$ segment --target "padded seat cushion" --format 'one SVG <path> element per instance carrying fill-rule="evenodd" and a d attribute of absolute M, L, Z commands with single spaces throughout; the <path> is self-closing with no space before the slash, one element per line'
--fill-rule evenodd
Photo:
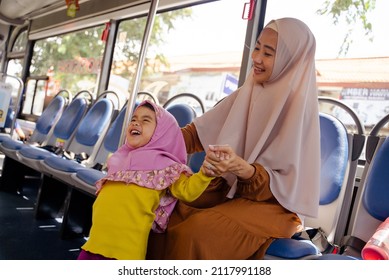
<path fill-rule="evenodd" d="M 9 134 L 1 134 L 0 137 L 0 143 L 4 141 L 5 140 L 10 140 L 11 138 Z"/>
<path fill-rule="evenodd" d="M 103 178 L 106 174 L 101 171 L 94 169 L 89 168 L 85 168 L 78 171 L 77 170 L 76 176 L 81 180 L 90 185 L 94 186 L 94 185 L 99 179 Z"/>
<path fill-rule="evenodd" d="M 319 251 L 310 240 L 298 240 L 290 238 L 280 238 L 274 240 L 266 252 L 266 254 L 273 255 L 279 257 L 283 259 L 296 259 L 301 258 L 305 256 L 312 255 L 317 255 L 321 253 Z"/>
<path fill-rule="evenodd" d="M 19 152 L 23 157 L 31 159 L 42 160 L 50 156 L 55 156 L 54 154 L 44 149 L 36 147 L 28 146 L 24 147 L 22 147 L 19 151 Z"/>
<path fill-rule="evenodd" d="M 15 140 L 9 139 L 5 139 L 4 141 L 3 139 L 2 146 L 5 148 L 9 150 L 19 150 L 26 145 L 23 142 Z"/>
<path fill-rule="evenodd" d="M 59 171 L 65 172 L 74 173 L 81 169 L 85 168 L 84 166 L 79 163 L 78 162 L 59 157 L 48 157 L 44 159 L 44 164 L 45 164 L 50 167 Z"/>

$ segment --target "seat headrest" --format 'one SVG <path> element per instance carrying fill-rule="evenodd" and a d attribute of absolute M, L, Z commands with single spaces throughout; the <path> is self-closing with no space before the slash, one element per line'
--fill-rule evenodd
<path fill-rule="evenodd" d="M 165 109 L 169 112 L 174 116 L 178 123 L 180 127 L 183 127 L 188 124 L 191 123 L 196 116 L 195 111 L 189 105 L 185 104 L 174 104 Z"/>
<path fill-rule="evenodd" d="M 384 221 L 389 215 L 389 175 L 388 171 L 389 153 L 389 138 L 386 138 L 382 145 L 378 149 L 375 154 L 372 162 L 370 166 L 370 170 L 367 177 L 364 189 L 363 200 L 363 204 L 368 213 L 375 218 Z"/>
<path fill-rule="evenodd" d="M 49 104 L 37 121 L 36 126 L 37 131 L 38 131 L 43 134 L 48 134 L 53 125 L 57 119 L 59 114 L 61 114 L 66 102 L 65 98 L 61 96 L 56 96 Z"/>
<path fill-rule="evenodd" d="M 77 142 L 83 145 L 90 146 L 95 145 L 107 124 L 111 121 L 112 114 L 114 109 L 112 101 L 104 98 L 99 100 L 92 106 L 83 119 L 77 130 L 75 138 Z"/>
<path fill-rule="evenodd" d="M 119 143 L 122 131 L 123 123 L 124 125 L 124 120 L 126 113 L 126 107 L 124 107 L 114 121 L 108 131 L 106 137 L 104 141 L 104 146 L 106 150 L 113 153 L 117 150 Z"/>
<path fill-rule="evenodd" d="M 348 153 L 348 138 L 346 129 L 340 121 L 331 115 L 320 113 L 321 157 L 320 200 L 320 205 L 328 204 L 334 201 L 339 195 L 343 184 L 349 156 Z"/>
<path fill-rule="evenodd" d="M 54 133 L 55 137 L 63 139 L 69 139 L 76 128 L 80 122 L 86 111 L 88 106 L 86 98 L 77 98 L 72 101 L 70 105 L 66 108 L 61 117 L 55 126 Z"/>

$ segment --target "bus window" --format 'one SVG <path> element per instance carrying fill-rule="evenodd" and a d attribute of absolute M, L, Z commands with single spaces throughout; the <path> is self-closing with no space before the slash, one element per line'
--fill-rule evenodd
<path fill-rule="evenodd" d="M 9 59 L 7 65 L 7 74 L 15 76 L 21 78 L 23 67 L 25 52 L 26 47 L 27 43 L 27 29 L 16 29 L 15 31 L 16 37 L 11 47 L 8 55 Z"/>
<path fill-rule="evenodd" d="M 21 59 L 11 59 L 8 61 L 7 70 L 7 74 L 19 77 L 21 77 L 22 72 L 23 68 L 23 60 Z"/>
<path fill-rule="evenodd" d="M 146 17 L 138 18 L 128 20 L 121 22 L 118 29 L 111 70 L 108 89 L 116 92 L 120 99 L 120 103 L 124 104 L 129 97 L 129 89 L 134 77 L 136 70 L 140 50 L 141 46 L 143 33 L 146 23 Z"/>
<path fill-rule="evenodd" d="M 15 28 L 11 37 L 11 41 L 7 58 L 8 56 L 6 71 L 7 74 L 18 78 L 22 77 L 23 66 L 27 43 L 27 26 L 23 26 L 18 28 Z M 13 111 L 11 115 L 19 113 L 19 109 L 22 91 L 21 85 L 14 80 L 16 79 L 10 79 L 9 81 L 12 85 L 12 96 L 11 107 Z"/>
<path fill-rule="evenodd" d="M 169 99 L 181 93 L 191 93 L 201 98 L 207 109 L 237 88 L 246 31 L 247 21 L 242 20 L 242 14 L 243 6 L 241 1 L 230 0 L 212 2 L 157 14 L 155 20 L 153 30 L 147 51 L 146 60 L 141 79 L 140 91 L 152 93 L 162 106 Z M 121 29 L 118 33 L 115 49 L 115 54 L 109 86 L 112 90 L 117 83 L 128 89 L 131 84 L 132 76 L 136 69 L 137 52 L 140 47 L 141 34 L 133 35 L 134 31 L 126 28 L 125 24 L 134 25 L 133 20 L 120 23 Z M 144 19 L 138 19 L 139 30 L 143 30 L 141 23 Z M 187 102 L 191 102 L 188 98 Z"/>
<path fill-rule="evenodd" d="M 318 13 L 329 1 L 317 0 L 306 1 L 302 0 L 289 1 L 283 0 L 267 1 L 265 24 L 274 18 L 287 17 L 296 17 L 307 23 L 316 37 L 316 60 L 317 80 L 319 95 L 339 99 L 353 109 L 358 115 L 366 129 L 366 134 L 384 116 L 389 113 L 389 87 L 387 81 L 387 74 L 389 70 L 386 43 L 387 31 L 383 22 L 387 22 L 388 1 L 376 1 L 374 9 L 368 13 L 366 20 L 372 24 L 372 37 L 363 28 L 362 20 L 357 21 L 355 25 L 351 26 L 347 24 L 347 20 L 341 17 L 335 26 L 332 15 Z M 337 116 L 348 128 L 353 128 L 354 123 L 343 110 L 339 110 L 333 106 L 326 104 L 320 110 Z M 351 29 L 352 31 L 349 37 L 345 37 Z M 355 7 L 350 7 L 350 10 L 355 10 Z"/>
<path fill-rule="evenodd" d="M 48 76 L 47 97 L 44 104 L 47 104 L 54 95 L 61 89 L 65 89 L 74 94 L 82 90 L 88 90 L 95 93 L 97 86 L 102 57 L 104 49 L 104 42 L 100 40 L 101 35 L 104 28 L 103 26 L 99 26 L 79 31 L 51 37 L 36 41 L 34 47 L 30 70 L 30 76 Z"/>
<path fill-rule="evenodd" d="M 22 113 L 28 119 L 29 119 L 28 115 L 33 115 L 31 120 L 35 120 L 33 116 L 39 116 L 42 114 L 44 107 L 44 102 L 46 94 L 47 82 L 48 78 L 45 76 L 41 77 L 30 77 L 27 82 L 25 92 L 25 99 L 23 104 Z"/>
<path fill-rule="evenodd" d="M 16 53 L 17 52 L 24 52 L 27 44 L 27 30 L 23 30 L 17 37 L 14 43 L 12 48 L 12 52 Z"/>

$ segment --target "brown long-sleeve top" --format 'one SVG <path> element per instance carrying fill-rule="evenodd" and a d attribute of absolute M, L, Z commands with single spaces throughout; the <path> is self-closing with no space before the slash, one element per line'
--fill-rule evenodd
<path fill-rule="evenodd" d="M 261 164 L 255 163 L 251 163 L 255 168 L 255 173 L 251 178 L 244 180 L 238 178 L 237 192 L 234 197 L 240 197 L 256 201 L 263 201 L 271 199 L 274 199 L 274 197 L 270 190 L 270 178 L 267 172 Z M 188 154 L 204 151 L 204 149 L 199 139 L 195 125 L 191 123 L 181 129 L 185 142 Z M 212 185 L 217 186 L 224 185 L 228 185 L 223 177 L 218 177 L 213 180 Z"/>

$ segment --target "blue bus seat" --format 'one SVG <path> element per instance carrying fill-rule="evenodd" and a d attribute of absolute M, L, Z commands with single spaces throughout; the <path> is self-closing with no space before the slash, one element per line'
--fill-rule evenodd
<path fill-rule="evenodd" d="M 189 163 L 188 164 L 192 171 L 195 173 L 199 171 L 201 166 L 202 165 L 206 154 L 205 151 L 201 151 L 203 152 L 197 152 L 191 155 L 190 155 L 189 159 Z"/>
<path fill-rule="evenodd" d="M 95 190 L 94 185 L 95 181 L 90 179 L 88 175 L 91 174 L 92 178 L 95 174 L 97 177 L 104 176 L 104 172 L 101 170 L 105 164 L 109 156 L 117 150 L 119 145 L 122 129 L 126 112 L 126 106 L 124 106 L 115 120 L 110 127 L 105 137 L 104 141 L 99 150 L 96 157 L 96 164 L 100 164 L 101 168 L 89 167 L 85 167 L 80 169 L 72 175 L 72 186 L 77 189 L 79 189 L 88 193 L 94 194 Z M 78 174 L 83 174 L 79 176 Z"/>
<path fill-rule="evenodd" d="M 110 127 L 105 137 L 103 144 L 100 148 L 96 157 L 96 162 L 100 164 L 105 164 L 108 157 L 118 149 L 119 144 L 125 117 L 126 113 L 126 106 L 124 106 L 119 113 Z"/>
<path fill-rule="evenodd" d="M 180 93 L 173 96 L 166 101 L 163 106 L 166 109 L 175 105 L 176 104 L 191 104 L 189 105 L 191 106 L 187 105 L 192 108 L 195 113 L 196 117 L 197 116 L 203 115 L 206 110 L 204 103 L 200 97 L 195 94 L 191 93 Z M 181 101 L 176 101 L 179 100 Z"/>
<path fill-rule="evenodd" d="M 389 157 L 389 137 L 383 135 L 379 135 L 381 129 L 389 120 L 389 115 L 387 115 L 376 124 L 371 131 L 366 144 L 366 161 L 361 180 L 355 200 L 356 204 L 351 216 L 350 223 L 350 229 L 344 237 L 341 244 L 340 250 L 340 254 L 354 257 L 361 258 L 361 250 L 366 243 L 374 233 L 378 227 L 389 215 L 389 175 L 388 171 Z"/>
<path fill-rule="evenodd" d="M 165 103 L 166 106 L 165 109 L 174 116 L 178 123 L 181 128 L 192 122 L 196 117 L 196 112 L 190 105 L 183 103 L 171 104 Z M 191 159 L 193 155 L 188 155 L 188 165 L 195 170 L 198 169 L 202 165 L 198 166 L 197 165 L 197 159 L 201 159 L 201 153 L 198 157 L 197 155 L 192 161 Z"/>
<path fill-rule="evenodd" d="M 111 100 L 103 98 L 94 103 L 80 123 L 74 136 L 68 147 L 67 152 L 77 155 L 84 153 L 89 157 L 80 163 L 76 161 L 67 159 L 63 157 L 48 157 L 41 161 L 41 171 L 60 180 L 71 183 L 69 173 L 75 172 L 84 166 L 92 167 L 95 163 L 95 159 L 98 149 L 100 146 L 111 123 L 114 112 L 114 108 Z"/>
<path fill-rule="evenodd" d="M 118 149 L 121 135 L 124 123 L 127 107 L 127 105 L 124 105 L 121 110 L 112 123 L 109 128 L 107 132 L 103 142 L 98 151 L 95 159 L 96 165 L 91 168 L 83 168 L 87 170 L 82 170 L 86 173 L 89 169 L 92 173 L 94 169 L 102 170 L 109 156 L 113 153 Z M 134 104 L 134 109 L 136 108 L 137 104 Z"/>
<path fill-rule="evenodd" d="M 59 119 L 62 113 L 65 108 L 66 102 L 65 98 L 59 95 L 52 100 L 48 106 L 43 112 L 41 116 L 37 122 L 33 133 L 29 139 L 29 142 L 43 143 L 47 138 L 51 129 L 56 123 Z"/>
<path fill-rule="evenodd" d="M 99 170 L 91 168 L 85 168 L 79 170 L 75 173 L 71 175 L 74 182 L 74 183 L 73 187 L 80 190 L 89 195 L 94 196 L 95 196 L 96 192 L 96 190 L 95 183 L 106 175 L 106 171 Z"/>
<path fill-rule="evenodd" d="M 312 218 L 306 217 L 304 224 L 305 228 L 319 228 L 325 233 L 328 243 L 332 244 L 334 239 L 334 234 L 338 221 L 338 217 L 342 203 L 344 192 L 347 182 L 347 178 L 350 161 L 350 156 L 347 132 L 343 124 L 336 118 L 328 114 L 320 113 L 320 130 L 321 138 L 320 142 L 321 150 L 321 165 L 319 214 L 317 218 Z M 320 255 L 322 250 L 307 238 L 297 237 L 293 238 L 286 238 L 276 239 L 272 242 L 265 255 L 265 259 L 300 259 L 311 258 Z"/>
<path fill-rule="evenodd" d="M 40 161 L 49 156 L 56 156 L 53 152 L 44 148 L 47 146 L 39 146 L 24 144 L 19 146 L 19 148 L 16 152 L 16 160 L 8 157 L 4 160 L 3 166 L 2 179 L 3 184 L 13 185 L 6 188 L 10 191 L 15 192 L 21 191 L 22 182 L 24 182 L 24 175 L 31 173 L 29 169 L 32 169 L 38 172 L 41 172 L 41 166 Z M 50 146 L 52 142 L 54 146 L 57 138 L 61 138 L 63 144 L 63 148 L 66 149 L 74 134 L 78 125 L 88 109 L 87 99 L 83 98 L 75 98 L 65 109 L 60 118 L 54 127 L 53 132 L 46 142 Z M 15 176 L 20 179 L 15 180 Z"/>
<path fill-rule="evenodd" d="M 173 115 L 176 119 L 180 127 L 183 127 L 188 124 L 192 122 L 196 116 L 194 109 L 190 106 L 186 104 L 181 103 L 179 104 L 174 104 L 170 106 L 167 107 L 166 110 Z"/>
<path fill-rule="evenodd" d="M 88 100 L 83 97 L 79 98 L 75 98 L 64 111 L 61 117 L 55 126 L 52 134 L 46 142 L 46 146 L 42 147 L 26 146 L 21 148 L 17 153 L 19 161 L 40 172 L 41 170 L 41 165 L 39 162 L 48 156 L 53 156 L 56 149 L 58 153 L 62 150 L 68 150 L 70 143 L 74 136 L 77 128 L 83 118 L 89 109 Z"/>
<path fill-rule="evenodd" d="M 53 127 L 59 119 L 66 106 L 66 99 L 61 95 L 57 95 L 49 104 L 37 121 L 36 126 L 31 137 L 27 139 L 27 143 L 31 144 L 44 145 L 45 140 L 47 140 L 51 131 Z M 4 139 L 0 144 L 0 151 L 10 158 L 17 160 L 16 152 L 23 147 L 24 142 L 20 141 L 11 139 Z"/>
<path fill-rule="evenodd" d="M 339 214 L 338 223 L 335 230 L 334 243 L 338 245 L 341 243 L 343 236 L 347 233 L 350 216 L 352 212 L 355 194 L 357 191 L 356 185 L 360 175 L 356 173 L 359 168 L 359 161 L 363 152 L 366 140 L 366 135 L 365 128 L 363 123 L 355 111 L 351 107 L 340 100 L 328 97 L 320 96 L 318 99 L 320 104 L 328 104 L 334 107 L 333 108 L 330 114 L 341 120 L 345 124 L 348 133 L 350 157 L 350 164 L 348 174 L 348 179 L 344 194 L 342 206 Z"/>
<path fill-rule="evenodd" d="M 104 138 L 111 123 L 114 112 L 114 106 L 112 101 L 106 98 L 102 98 L 93 104 L 77 128 L 77 130 L 69 146 L 68 151 L 76 155 L 84 153 L 89 156 L 86 160 L 79 162 L 79 161 L 67 159 L 61 156 L 50 156 L 40 161 L 41 167 L 41 171 L 44 175 L 39 189 L 35 210 L 35 218 L 50 217 L 57 217 L 68 194 L 69 187 L 72 183 L 71 174 L 76 172 L 86 166 L 91 167 L 95 165 L 95 160 L 97 152 Z"/>

